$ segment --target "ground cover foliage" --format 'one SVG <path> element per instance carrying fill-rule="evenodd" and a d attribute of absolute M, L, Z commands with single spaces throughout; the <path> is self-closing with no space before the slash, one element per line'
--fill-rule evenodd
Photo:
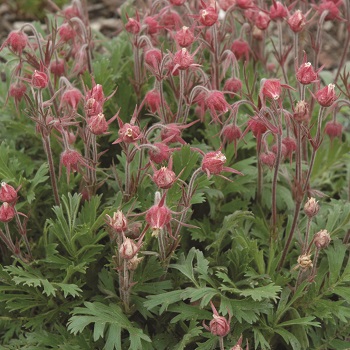
<path fill-rule="evenodd" d="M 253 0 L 192 1 L 181 0 L 153 1 L 144 10 L 127 1 L 120 10 L 125 29 L 110 39 L 90 28 L 86 3 L 77 0 L 47 16 L 46 23 L 32 22 L 10 33 L 1 46 L 0 210 L 0 336 L 2 349 L 107 349 L 178 349 L 294 349 L 348 349 L 350 345 L 350 262 L 349 257 L 350 225 L 349 107 L 350 89 L 347 55 L 350 38 L 350 2 L 335 1 L 257 2 Z M 330 71 L 320 64 L 327 29 L 346 32 L 336 65 Z"/>

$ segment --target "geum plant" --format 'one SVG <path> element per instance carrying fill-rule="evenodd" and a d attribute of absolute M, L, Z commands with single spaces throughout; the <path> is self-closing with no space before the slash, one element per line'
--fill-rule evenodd
<path fill-rule="evenodd" d="M 86 2 L 74 0 L 68 7 L 49 15 L 45 25 L 31 22 L 11 32 L 1 46 L 2 92 L 0 163 L 1 186 L 0 193 L 1 302 L 0 333 L 4 349 L 218 349 L 346 349 L 350 347 L 350 267 L 349 256 L 350 226 L 350 183 L 348 122 L 350 86 L 347 58 L 350 38 L 350 6 L 348 1 L 290 2 L 242 0 L 198 1 L 185 0 L 153 1 L 149 8 L 137 9 L 127 2 L 121 10 L 125 31 L 109 39 L 91 29 Z M 334 72 L 320 64 L 327 30 L 345 33 Z"/>

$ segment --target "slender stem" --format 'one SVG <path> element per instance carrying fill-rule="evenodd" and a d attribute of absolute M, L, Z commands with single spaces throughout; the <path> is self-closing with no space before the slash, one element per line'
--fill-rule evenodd
<path fill-rule="evenodd" d="M 160 257 L 161 261 L 165 262 L 167 256 L 166 245 L 166 238 L 165 233 L 163 229 L 160 229 L 158 233 L 158 246 L 159 244 Z"/>
<path fill-rule="evenodd" d="M 219 79 L 220 77 L 220 67 L 219 60 L 220 48 L 219 35 L 217 26 L 217 22 L 212 26 L 213 34 L 213 44 L 214 42 L 212 55 L 213 59 L 212 68 L 213 73 L 212 80 L 212 86 L 214 90 L 215 90 L 219 89 L 220 85 Z"/>
<path fill-rule="evenodd" d="M 280 261 L 278 265 L 278 270 L 279 270 L 283 267 L 289 248 L 290 245 L 294 235 L 295 230 L 297 226 L 300 210 L 301 206 L 301 202 L 296 202 L 294 216 L 292 224 L 289 235 L 282 254 Z"/>
<path fill-rule="evenodd" d="M 179 83 L 180 89 L 179 96 L 178 107 L 175 121 L 176 123 L 180 121 L 179 120 L 182 114 L 184 95 L 185 73 L 186 74 L 184 70 L 179 70 Z"/>
<path fill-rule="evenodd" d="M 53 158 L 50 141 L 50 137 L 46 135 L 43 135 L 42 140 L 43 138 L 43 144 L 45 152 L 47 157 L 49 168 L 50 177 L 52 190 L 54 195 L 55 204 L 59 206 L 60 204 L 59 194 L 58 189 L 55 171 L 54 163 Z"/>
<path fill-rule="evenodd" d="M 223 337 L 220 336 L 219 338 L 220 350 L 225 350 L 224 346 L 224 342 Z"/>
<path fill-rule="evenodd" d="M 311 221 L 312 220 L 309 216 L 307 222 L 307 223 L 305 236 L 302 249 L 302 255 L 305 255 L 307 253 L 308 247 L 309 235 L 310 231 Z"/>

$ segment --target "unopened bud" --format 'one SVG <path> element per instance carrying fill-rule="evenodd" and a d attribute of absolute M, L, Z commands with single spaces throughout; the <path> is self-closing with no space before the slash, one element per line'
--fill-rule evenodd
<path fill-rule="evenodd" d="M 0 206 L 0 222 L 2 222 L 6 223 L 10 221 L 14 218 L 15 214 L 15 210 L 14 209 L 9 203 L 5 202 Z"/>
<path fill-rule="evenodd" d="M 313 264 L 311 259 L 311 255 L 304 254 L 299 256 L 297 261 L 298 263 L 298 267 L 302 269 L 303 270 L 305 270 L 313 267 Z"/>
<path fill-rule="evenodd" d="M 317 201 L 312 197 L 308 199 L 308 200 L 304 206 L 304 211 L 306 215 L 310 218 L 314 217 L 318 213 L 320 208 Z"/>
<path fill-rule="evenodd" d="M 331 238 L 329 232 L 326 230 L 322 230 L 318 232 L 317 232 L 314 237 L 314 242 L 315 246 L 319 249 L 323 249 L 327 247 L 329 244 L 331 240 Z"/>
<path fill-rule="evenodd" d="M 12 203 L 16 201 L 17 199 L 17 193 L 15 189 L 10 185 L 4 182 L 1 183 L 0 194 L 0 201 L 5 202 Z"/>
<path fill-rule="evenodd" d="M 128 224 L 127 218 L 125 216 L 122 212 L 121 210 L 116 210 L 118 211 L 114 212 L 112 217 L 106 214 L 107 224 L 117 233 L 125 232 L 127 228 Z"/>
<path fill-rule="evenodd" d="M 137 253 L 139 249 L 139 248 L 135 242 L 131 239 L 129 238 L 125 238 L 125 239 L 121 246 L 120 245 L 119 253 L 121 257 L 122 258 L 128 260 L 132 259 Z"/>

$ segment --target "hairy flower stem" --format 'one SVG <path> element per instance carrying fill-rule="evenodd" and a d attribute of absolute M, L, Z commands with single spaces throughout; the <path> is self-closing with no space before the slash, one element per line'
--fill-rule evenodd
<path fill-rule="evenodd" d="M 142 83 L 141 79 L 140 60 L 139 45 L 137 41 L 133 46 L 134 66 L 134 70 L 135 82 L 134 87 L 138 102 L 139 101 L 141 100 L 141 87 Z"/>
<path fill-rule="evenodd" d="M 212 66 L 212 73 L 213 71 L 212 78 L 212 86 L 213 90 L 218 90 L 220 86 L 219 77 L 220 79 L 220 63 L 219 61 L 220 51 L 219 32 L 217 27 L 217 23 L 216 23 L 212 26 L 213 40 L 213 48 L 212 55 L 213 59 Z"/>
<path fill-rule="evenodd" d="M 296 201 L 295 210 L 292 224 L 287 241 L 283 250 L 281 258 L 278 265 L 277 270 L 281 270 L 282 266 L 283 267 L 287 254 L 289 250 L 289 247 L 293 238 L 296 227 L 298 222 L 301 205 L 301 201 Z"/>
<path fill-rule="evenodd" d="M 314 47 L 315 54 L 314 59 L 314 64 L 315 70 L 318 66 L 319 56 L 320 50 L 321 52 L 322 40 L 322 34 L 323 24 L 327 15 L 328 15 L 329 11 L 327 10 L 328 11 L 323 11 L 321 15 L 317 26 L 317 30 L 315 42 Z"/>
<path fill-rule="evenodd" d="M 310 229 L 312 219 L 309 217 L 308 216 L 306 229 L 305 236 L 302 249 L 302 255 L 308 254 L 307 253 L 308 249 L 308 245 Z"/>
<path fill-rule="evenodd" d="M 183 103 L 184 98 L 185 80 L 185 74 L 186 74 L 184 70 L 179 70 L 179 88 L 180 88 L 179 92 L 179 96 L 178 107 L 176 116 L 175 121 L 175 123 L 178 123 L 182 115 Z"/>
<path fill-rule="evenodd" d="M 301 131 L 301 127 L 300 123 L 297 123 L 296 128 L 296 150 L 295 159 L 296 165 L 295 172 L 296 184 L 298 187 L 301 186 L 301 182 L 302 170 L 301 172 L 302 166 L 302 146 Z"/>
<path fill-rule="evenodd" d="M 160 229 L 158 233 L 158 243 L 160 255 L 160 259 L 163 264 L 166 262 L 167 254 L 167 248 L 166 250 L 167 245 L 166 243 L 167 239 L 165 231 L 162 229 Z"/>
<path fill-rule="evenodd" d="M 52 152 L 51 148 L 50 137 L 45 135 L 44 134 L 42 138 L 43 140 L 43 145 L 45 153 L 47 157 L 49 168 L 50 177 L 52 190 L 54 195 L 55 204 L 59 206 L 60 204 L 59 194 L 56 177 L 54 164 Z"/>
<path fill-rule="evenodd" d="M 220 350 L 225 350 L 224 346 L 224 342 L 223 337 L 220 336 L 219 338 Z"/>
<path fill-rule="evenodd" d="M 122 284 L 123 294 L 122 292 L 123 298 L 123 302 L 124 308 L 126 313 L 128 313 L 130 309 L 130 297 L 131 287 L 129 277 L 129 272 L 126 259 L 123 259 L 123 269 Z"/>

